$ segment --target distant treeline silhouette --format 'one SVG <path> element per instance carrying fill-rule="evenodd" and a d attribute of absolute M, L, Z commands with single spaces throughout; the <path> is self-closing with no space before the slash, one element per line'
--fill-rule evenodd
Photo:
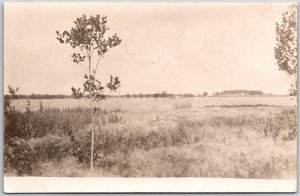
<path fill-rule="evenodd" d="M 170 97 L 168 98 L 181 97 L 196 97 L 196 95 L 190 93 L 182 94 L 175 94 L 161 93 L 147 94 L 143 94 L 139 93 L 141 94 L 132 94 L 120 95 L 116 97 L 127 98 L 165 98 Z"/>
<path fill-rule="evenodd" d="M 141 94 L 134 94 L 116 95 L 105 95 L 106 98 L 162 98 L 167 97 L 171 98 L 174 97 L 174 98 L 178 96 L 179 97 L 197 97 L 193 94 L 187 94 L 189 93 L 183 94 L 173 94 L 161 93 L 147 94 L 143 94 L 139 93 Z M 67 95 L 57 94 L 59 95 L 51 94 L 53 95 L 47 94 L 32 94 L 30 95 L 5 95 L 5 97 L 8 97 L 12 99 L 64 99 L 73 98 L 73 96 L 71 95 Z M 86 96 L 83 96 L 83 98 L 89 98 L 87 94 Z M 205 96 L 208 94 L 204 94 Z M 196 95 L 198 96 L 202 96 L 200 95 Z"/>
<path fill-rule="evenodd" d="M 174 94 L 166 93 L 166 91 L 161 92 L 163 93 L 141 94 L 143 93 L 137 94 L 133 94 L 113 95 L 105 95 L 106 98 L 178 98 L 199 97 L 205 97 L 209 95 L 206 91 L 201 94 L 197 94 L 197 95 L 191 93 L 179 94 Z M 73 98 L 72 95 L 54 94 L 33 94 L 29 95 L 4 95 L 12 99 L 62 99 Z M 247 90 L 227 90 L 225 91 L 218 92 L 212 93 L 211 97 L 212 96 L 262 96 L 265 94 L 261 91 Z M 84 98 L 88 98 L 88 96 L 84 96 Z"/>
<path fill-rule="evenodd" d="M 217 92 L 213 93 L 213 96 L 261 96 L 265 94 L 261 91 L 247 90 L 227 90 L 225 91 Z"/>
<path fill-rule="evenodd" d="M 72 98 L 72 96 L 70 95 L 54 94 L 33 94 L 29 95 L 6 95 L 4 96 L 12 99 L 59 99 Z"/>

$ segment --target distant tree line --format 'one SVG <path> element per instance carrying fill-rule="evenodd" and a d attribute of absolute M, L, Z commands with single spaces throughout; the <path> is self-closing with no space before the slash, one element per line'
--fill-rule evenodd
<path fill-rule="evenodd" d="M 205 97 L 209 96 L 208 92 L 204 92 L 201 94 L 183 93 L 185 94 L 175 94 L 163 92 L 164 93 L 141 94 L 143 93 L 135 94 L 111 95 L 105 95 L 106 98 L 179 98 L 198 97 Z M 11 95 L 4 95 L 12 99 L 65 99 L 72 98 L 72 95 L 54 94 L 41 94 L 21 95 L 15 95 L 9 94 Z M 265 94 L 261 91 L 247 90 L 228 90 L 224 91 L 212 93 L 212 96 L 261 96 Z M 89 98 L 87 94 L 82 98 Z"/>
<path fill-rule="evenodd" d="M 141 94 L 130 94 L 114 96 L 114 97 L 127 98 L 167 98 L 184 97 L 196 97 L 196 95 L 192 94 L 187 94 L 189 93 L 183 94 L 175 94 L 159 93 L 149 94 L 145 94 L 139 93 Z"/>
<path fill-rule="evenodd" d="M 217 92 L 213 93 L 213 96 L 261 96 L 265 94 L 261 91 L 249 90 L 227 90 L 225 91 Z"/>
<path fill-rule="evenodd" d="M 207 94 L 209 93 L 205 92 L 202 94 L 197 95 L 189 93 L 179 94 L 160 93 L 144 94 L 141 93 L 137 94 L 132 94 L 114 95 L 105 95 L 106 98 L 172 98 L 181 97 L 185 98 L 192 97 L 204 97 L 209 95 Z M 13 95 L 9 94 L 11 95 L 5 95 L 5 97 L 12 99 L 66 99 L 74 97 L 72 95 L 54 94 L 41 94 L 21 95 Z M 86 96 L 81 97 L 83 98 L 89 98 L 87 94 Z"/>
<path fill-rule="evenodd" d="M 162 93 L 146 94 L 141 94 L 143 93 L 138 94 L 134 94 L 116 95 L 112 97 L 129 98 L 175 98 L 179 97 L 183 98 L 194 97 L 204 97 L 208 96 L 208 94 L 207 92 L 203 92 L 203 94 L 197 94 L 187 93 L 179 94 L 175 94 L 163 92 Z"/>
<path fill-rule="evenodd" d="M 23 95 L 13 95 L 9 94 L 11 95 L 6 95 L 4 96 L 12 99 L 63 99 L 70 98 L 73 96 L 69 95 L 55 94 L 39 94 Z"/>

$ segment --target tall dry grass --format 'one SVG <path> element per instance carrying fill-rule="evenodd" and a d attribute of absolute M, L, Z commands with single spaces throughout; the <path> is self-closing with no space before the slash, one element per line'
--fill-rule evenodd
<path fill-rule="evenodd" d="M 84 108 L 52 109 L 45 109 L 41 111 L 21 112 L 12 110 L 6 114 L 5 132 L 6 136 L 5 149 L 5 169 L 6 175 L 72 176 L 111 176 L 134 177 L 216 177 L 239 178 L 296 178 L 296 116 L 294 107 L 273 106 L 269 107 L 261 105 L 254 107 L 217 107 L 199 108 L 191 106 L 173 108 L 162 112 L 154 110 L 148 111 L 125 111 L 118 108 L 114 110 L 102 110 L 98 120 L 95 138 L 95 173 L 90 173 L 88 169 L 90 153 L 90 117 L 89 110 Z"/>

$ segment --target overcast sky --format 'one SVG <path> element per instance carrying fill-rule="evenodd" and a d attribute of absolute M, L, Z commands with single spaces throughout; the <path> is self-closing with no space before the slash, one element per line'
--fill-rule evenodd
<path fill-rule="evenodd" d="M 110 4 L 90 3 L 73 4 L 69 3 L 20 4 L 5 4 L 4 44 L 5 52 L 4 58 L 5 62 L 4 76 L 6 93 L 7 85 L 20 88 L 19 94 L 43 93 L 56 94 L 71 94 L 70 86 L 81 87 L 83 80 L 83 74 L 87 72 L 85 68 L 73 63 L 70 56 L 74 52 L 69 45 L 61 45 L 56 39 L 56 30 L 69 30 L 73 25 L 74 20 L 84 14 L 88 15 L 103 14 L 108 16 L 109 35 L 116 33 L 122 39 L 122 43 L 107 53 L 100 63 L 99 79 L 106 83 L 110 74 L 120 76 L 121 84 L 120 93 L 153 93 L 165 90 L 171 93 L 201 93 L 206 90 L 211 93 L 217 91 L 238 89 L 253 90 L 261 90 L 267 93 L 280 94 L 287 94 L 290 85 L 288 76 L 277 68 L 274 57 L 275 35 L 275 23 L 281 21 L 281 15 L 287 8 L 286 4 L 238 4 L 176 3 L 172 4 L 164 3 L 114 3 Z"/>

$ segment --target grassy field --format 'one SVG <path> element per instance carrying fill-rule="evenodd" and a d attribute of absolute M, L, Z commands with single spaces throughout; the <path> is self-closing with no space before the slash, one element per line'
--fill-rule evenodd
<path fill-rule="evenodd" d="M 111 110 L 120 109 L 127 112 L 136 111 L 143 112 L 156 111 L 158 112 L 167 110 L 171 110 L 178 105 L 190 104 L 195 109 L 210 106 L 238 105 L 261 105 L 290 106 L 294 106 L 296 102 L 296 98 L 287 96 L 283 97 L 279 97 L 202 97 L 180 98 L 175 99 L 169 98 L 113 98 L 105 100 L 101 105 L 101 107 L 107 110 Z M 39 109 L 39 102 L 42 101 L 44 106 L 48 108 L 57 108 L 62 109 L 66 108 L 83 107 L 89 107 L 89 99 L 82 99 L 78 100 L 74 99 L 45 99 L 41 100 L 35 99 L 30 100 L 31 107 L 34 111 Z M 22 111 L 26 111 L 26 106 L 27 100 L 21 99 L 19 100 L 13 100 L 12 103 L 16 108 L 18 110 Z"/>
<path fill-rule="evenodd" d="M 95 154 L 95 170 L 92 174 L 89 169 L 91 123 L 89 110 L 85 107 L 86 101 L 60 100 L 49 100 L 43 101 L 45 108 L 38 110 L 38 100 L 31 101 L 31 110 L 26 113 L 26 102 L 22 100 L 16 100 L 11 104 L 16 106 L 16 111 L 8 111 L 5 126 L 5 175 L 61 176 L 142 177 L 213 177 L 236 178 L 296 178 L 296 110 L 294 98 L 288 97 L 205 97 L 207 98 L 154 99 L 150 98 L 132 99 L 111 99 L 106 101 L 96 123 Z"/>

